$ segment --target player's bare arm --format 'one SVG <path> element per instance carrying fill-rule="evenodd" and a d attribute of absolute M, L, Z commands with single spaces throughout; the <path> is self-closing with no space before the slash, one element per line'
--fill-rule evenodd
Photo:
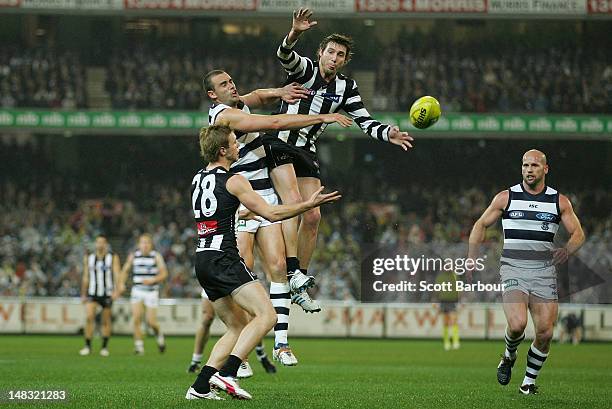
<path fill-rule="evenodd" d="M 313 14 L 311 10 L 307 8 L 300 8 L 293 13 L 292 27 L 288 35 L 288 41 L 293 44 L 303 32 L 307 31 L 313 27 L 317 25 L 317 21 L 312 21 L 310 20 Z"/>
<path fill-rule="evenodd" d="M 306 211 L 324 204 L 333 202 L 339 200 L 342 196 L 336 191 L 324 194 L 322 192 L 323 186 L 306 201 L 294 204 L 280 205 L 270 205 L 258 194 L 253 190 L 248 180 L 241 175 L 235 175 L 227 180 L 226 187 L 229 192 L 238 198 L 241 203 L 251 211 L 271 221 L 278 221 L 294 217 Z"/>
<path fill-rule="evenodd" d="M 119 292 L 118 295 L 121 295 L 125 289 L 126 281 L 127 283 L 127 278 L 129 273 L 132 268 L 134 256 L 132 252 L 128 257 L 121 271 L 118 289 Z"/>
<path fill-rule="evenodd" d="M 248 114 L 238 109 L 230 108 L 223 111 L 217 118 L 214 125 L 224 125 L 236 130 L 247 132 L 253 132 L 269 130 L 277 130 L 298 129 L 322 123 L 337 123 L 343 127 L 351 126 L 352 120 L 344 115 L 338 114 L 300 115 L 294 114 L 266 115 Z"/>
<path fill-rule="evenodd" d="M 121 269 L 119 256 L 115 254 L 116 255 L 113 255 L 112 265 L 113 277 L 113 282 L 117 284 L 114 289 L 112 295 L 112 299 L 115 300 L 119 297 L 122 291 L 121 291 L 119 287 L 120 285 L 120 281 Z"/>
<path fill-rule="evenodd" d="M 479 219 L 475 222 L 469 237 L 469 247 L 468 258 L 472 259 L 476 259 L 479 246 L 484 241 L 485 237 L 486 229 L 492 225 L 497 221 L 508 204 L 509 196 L 509 192 L 505 190 L 498 193 L 494 198 L 491 203 L 483 213 Z"/>
<path fill-rule="evenodd" d="M 258 89 L 240 97 L 241 101 L 246 105 L 252 108 L 258 108 L 275 103 L 280 99 L 290 104 L 294 103 L 301 99 L 309 97 L 308 91 L 301 85 L 295 82 L 280 88 Z"/>
<path fill-rule="evenodd" d="M 83 271 L 81 289 L 81 302 L 85 302 L 87 298 L 87 290 L 89 285 L 89 281 L 88 262 L 87 255 L 85 255 L 83 259 Z"/>
<path fill-rule="evenodd" d="M 583 244 L 585 240 L 585 236 L 579 220 L 574 211 L 570 201 L 565 195 L 559 195 L 559 205 L 561 216 L 561 221 L 570 235 L 569 239 L 565 246 L 553 251 L 553 264 L 561 264 L 567 261 L 568 257 L 576 252 Z"/>
<path fill-rule="evenodd" d="M 162 256 L 158 252 L 155 257 L 157 266 L 158 266 L 159 272 L 157 275 L 152 278 L 147 279 L 143 280 L 142 285 L 153 285 L 158 284 L 166 280 L 168 276 L 168 270 L 164 260 Z"/>

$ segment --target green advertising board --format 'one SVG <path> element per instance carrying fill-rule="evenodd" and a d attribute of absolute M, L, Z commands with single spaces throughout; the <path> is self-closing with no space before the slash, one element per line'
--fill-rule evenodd
<path fill-rule="evenodd" d="M 196 133 L 198 128 L 207 125 L 208 113 L 197 112 L 94 111 L 29 110 L 24 109 L 0 110 L 0 129 L 20 129 L 45 132 L 62 131 L 80 131 L 87 133 L 111 131 L 129 133 L 144 133 L 148 131 L 164 131 L 168 133 Z M 412 133 L 459 134 L 465 133 L 478 135 L 491 134 L 551 134 L 560 136 L 566 134 L 596 135 L 605 137 L 612 136 L 612 116 L 560 115 L 465 114 L 457 113 L 443 114 L 438 123 L 423 132 L 412 127 L 407 114 L 397 113 L 382 113 L 374 116 L 379 120 L 399 127 Z M 355 125 L 349 131 L 360 131 Z"/>

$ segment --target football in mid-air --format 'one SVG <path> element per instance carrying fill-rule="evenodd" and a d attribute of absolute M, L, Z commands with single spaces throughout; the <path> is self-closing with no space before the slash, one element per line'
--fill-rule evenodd
<path fill-rule="evenodd" d="M 423 96 L 414 102 L 410 109 L 410 120 L 413 126 L 420 129 L 424 129 L 429 127 L 437 122 L 441 114 L 441 110 L 440 105 L 436 98 L 429 96 Z"/>

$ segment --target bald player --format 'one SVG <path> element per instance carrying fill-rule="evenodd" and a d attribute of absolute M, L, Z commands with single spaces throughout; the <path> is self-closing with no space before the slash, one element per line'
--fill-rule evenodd
<path fill-rule="evenodd" d="M 512 369 L 517 357 L 517 349 L 523 338 L 530 310 L 535 329 L 535 339 L 528 350 L 526 373 L 519 390 L 523 394 L 537 394 L 538 390 L 535 381 L 548 356 L 555 322 L 558 314 L 558 300 L 556 274 L 556 266 L 563 263 L 583 245 L 585 237 L 579 221 L 568 198 L 545 184 L 545 178 L 549 170 L 545 154 L 537 150 L 529 150 L 522 157 L 522 182 L 498 193 L 488 207 L 474 225 L 469 238 L 469 259 L 477 258 L 479 245 L 484 241 L 486 229 L 502 217 L 504 237 L 500 274 L 503 285 L 503 306 L 507 322 L 505 337 L 506 348 L 497 369 L 497 380 L 503 386 L 510 382 Z M 553 241 L 561 221 L 570 235 L 569 241 L 563 247 L 555 248 Z"/>

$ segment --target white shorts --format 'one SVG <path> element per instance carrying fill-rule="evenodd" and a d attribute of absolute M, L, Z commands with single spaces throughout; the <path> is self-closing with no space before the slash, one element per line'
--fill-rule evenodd
<path fill-rule="evenodd" d="M 244 220 L 238 219 L 236 225 L 236 231 L 241 232 L 256 233 L 259 228 L 269 226 L 273 224 L 281 223 L 280 221 L 272 222 L 264 218 L 258 217 L 258 219 Z M 278 197 L 275 193 L 267 195 L 263 195 L 262 197 L 268 204 L 273 205 L 278 205 Z M 239 212 L 246 209 L 243 205 L 240 205 Z"/>
<path fill-rule="evenodd" d="M 201 294 L 201 298 L 204 299 L 208 300 L 209 298 L 205 290 L 203 289 L 202 288 Z"/>
<path fill-rule="evenodd" d="M 132 303 L 137 303 L 142 301 L 146 307 L 157 308 L 159 305 L 159 290 L 143 290 L 135 288 L 132 288 L 131 292 L 130 301 Z"/>

